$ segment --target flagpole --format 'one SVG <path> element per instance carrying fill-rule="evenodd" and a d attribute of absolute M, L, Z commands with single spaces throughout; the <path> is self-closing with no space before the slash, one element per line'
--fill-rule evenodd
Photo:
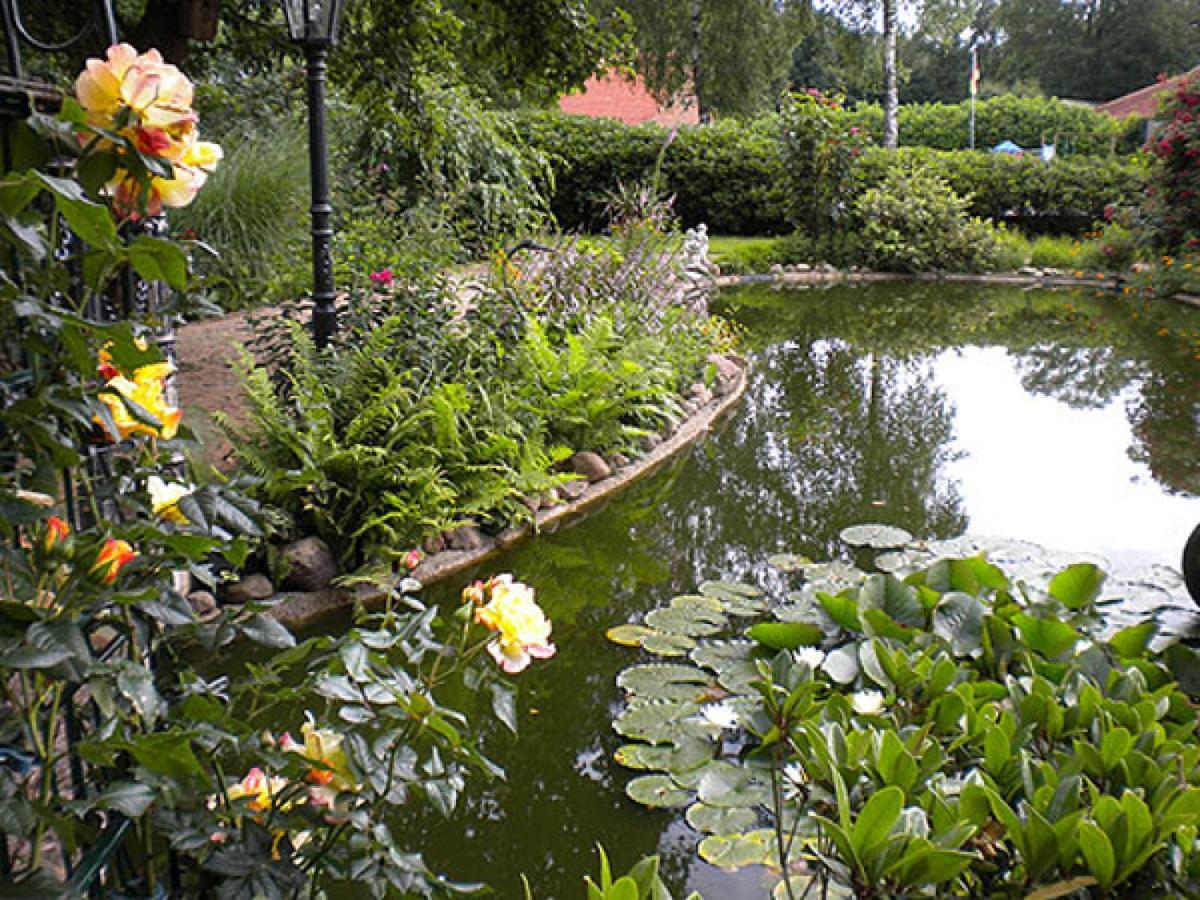
<path fill-rule="evenodd" d="M 977 49 L 972 45 L 970 58 L 971 64 L 969 79 L 970 101 L 969 126 L 969 146 L 970 150 L 975 150 L 975 125 L 978 70 L 977 63 Z"/>

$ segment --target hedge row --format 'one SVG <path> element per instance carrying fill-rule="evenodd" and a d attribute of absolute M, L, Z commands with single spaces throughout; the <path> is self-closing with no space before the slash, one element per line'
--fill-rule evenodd
<path fill-rule="evenodd" d="M 1114 150 L 1130 152 L 1140 144 L 1141 126 L 1139 121 L 1122 121 L 1084 106 L 1054 99 L 1002 96 L 976 102 L 976 148 L 988 149 L 1008 139 L 1024 148 L 1038 148 L 1043 143 L 1057 143 L 1060 153 L 1076 155 L 1110 155 Z M 924 147 L 947 151 L 967 149 L 969 137 L 969 101 L 955 104 L 933 103 L 903 105 L 898 112 L 900 146 Z M 852 118 L 879 142 L 883 134 L 883 111 L 878 104 L 859 104 L 851 113 Z"/>
<path fill-rule="evenodd" d="M 972 151 L 941 152 L 919 148 L 903 148 L 894 155 L 872 148 L 861 158 L 855 191 L 879 182 L 885 167 L 900 160 L 921 161 L 949 180 L 957 192 L 972 195 L 971 210 L 974 214 L 1064 231 L 1081 231 L 1102 215 L 1105 205 L 1136 203 L 1145 187 L 1146 165 L 1134 158 L 1066 156 L 1047 164 L 1032 156 L 1019 158 Z M 681 128 L 665 153 L 662 175 L 666 190 L 675 195 L 675 209 L 686 227 L 705 221 L 711 233 L 735 235 L 779 235 L 792 230 L 786 214 L 788 179 L 779 155 L 779 120 L 769 117 L 749 123 L 727 121 L 710 126 Z M 627 185 L 649 179 L 669 132 L 654 125 L 630 127 L 611 120 L 566 116 L 555 113 L 521 113 L 518 126 L 534 147 L 549 155 L 556 178 L 549 204 L 561 228 L 595 232 L 605 226 L 605 194 L 621 181 Z"/>

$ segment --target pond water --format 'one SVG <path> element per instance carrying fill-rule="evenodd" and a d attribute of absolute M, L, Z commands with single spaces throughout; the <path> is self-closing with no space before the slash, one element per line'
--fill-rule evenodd
<path fill-rule="evenodd" d="M 538 900 L 582 897 L 581 875 L 595 872 L 597 842 L 623 870 L 644 854 L 659 852 L 672 890 L 698 889 L 710 900 L 765 897 L 762 873 L 729 874 L 698 860 L 696 835 L 677 814 L 648 811 L 625 797 L 623 787 L 633 775 L 610 758 L 622 742 L 609 726 L 622 701 L 613 678 L 638 652 L 608 643 L 603 632 L 711 579 L 736 579 L 782 589 L 782 576 L 765 565 L 770 554 L 791 550 L 817 559 L 846 556 L 837 536 L 848 525 L 869 521 L 898 525 L 921 537 L 950 537 L 966 531 L 1026 539 L 1063 549 L 1100 553 L 1120 568 L 1177 563 L 1186 535 L 1200 519 L 1200 365 L 1200 313 L 1165 303 L 1147 304 L 1111 296 L 957 286 L 905 284 L 792 292 L 756 288 L 724 293 L 715 308 L 743 326 L 753 373 L 743 402 L 710 437 L 670 466 L 573 526 L 517 547 L 476 574 L 510 571 L 533 586 L 553 623 L 559 655 L 520 674 L 521 732 L 515 737 L 499 731 L 488 736 L 489 753 L 507 769 L 506 782 L 475 783 L 452 822 L 424 815 L 404 825 L 436 868 L 458 878 L 488 881 L 500 898 L 520 898 L 523 873 Z M 428 590 L 426 600 L 449 600 L 476 572 Z"/>

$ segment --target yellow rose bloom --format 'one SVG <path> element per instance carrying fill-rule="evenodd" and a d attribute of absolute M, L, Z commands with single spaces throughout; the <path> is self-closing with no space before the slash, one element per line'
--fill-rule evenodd
<path fill-rule="evenodd" d="M 182 418 L 182 410 L 167 405 L 164 395 L 164 381 L 174 370 L 170 363 L 163 362 L 139 367 L 130 378 L 118 374 L 108 379 L 105 389 L 97 396 L 108 408 L 118 431 L 117 435 L 108 434 L 111 440 L 123 440 L 139 434 L 170 440 L 174 438 Z M 145 409 L 162 424 L 158 429 L 136 419 L 125 404 L 126 399 Z M 97 415 L 95 422 L 107 429 L 103 420 Z"/>
<path fill-rule="evenodd" d="M 193 493 L 193 488 L 187 485 L 178 483 L 169 483 L 160 477 L 156 475 L 147 479 L 147 489 L 150 495 L 153 513 L 167 521 L 182 525 L 187 524 L 188 520 L 179 509 L 178 504 L 179 500 Z"/>
<path fill-rule="evenodd" d="M 512 580 L 510 576 L 493 579 L 489 602 L 475 610 L 475 621 L 499 633 L 487 649 L 505 672 L 514 673 L 524 670 L 533 658 L 549 658 L 557 651 L 550 642 L 551 624 L 535 601 L 533 588 Z"/>

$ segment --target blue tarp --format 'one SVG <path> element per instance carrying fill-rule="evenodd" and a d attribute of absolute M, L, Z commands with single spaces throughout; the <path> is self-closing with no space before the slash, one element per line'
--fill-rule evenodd
<path fill-rule="evenodd" d="M 1010 140 L 1006 140 L 993 147 L 991 152 L 996 153 L 1001 153 L 1013 155 L 1021 154 L 1025 150 Z"/>

